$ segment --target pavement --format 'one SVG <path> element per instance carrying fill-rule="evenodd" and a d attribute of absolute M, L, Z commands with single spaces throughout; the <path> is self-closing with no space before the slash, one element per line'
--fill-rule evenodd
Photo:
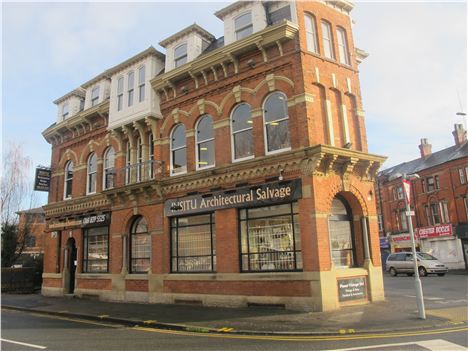
<path fill-rule="evenodd" d="M 468 325 L 468 306 L 464 305 L 456 307 L 426 310 L 427 318 L 423 320 L 419 319 L 416 306 L 416 300 L 401 296 L 387 296 L 386 301 L 354 306 L 343 307 L 339 310 L 327 312 L 300 312 L 268 307 L 230 308 L 207 307 L 190 305 L 141 304 L 137 303 L 105 302 L 96 300 L 70 297 L 45 297 L 39 294 L 22 295 L 18 294 L 2 294 L 2 308 L 20 310 L 44 314 L 122 324 L 132 326 L 136 325 L 156 328 L 197 332 L 233 333 L 263 335 L 334 335 L 419 330 Z"/>

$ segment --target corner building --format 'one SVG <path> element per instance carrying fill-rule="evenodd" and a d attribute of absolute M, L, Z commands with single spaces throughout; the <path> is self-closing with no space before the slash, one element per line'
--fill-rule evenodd
<path fill-rule="evenodd" d="M 217 38 L 195 23 L 159 43 L 167 51 L 164 55 L 152 47 L 106 71 L 55 101 L 58 107 L 57 122 L 44 131 L 44 136 L 52 145 L 52 180 L 48 204 L 45 208 L 48 234 L 42 294 L 49 295 L 97 296 L 104 300 L 158 303 L 194 303 L 213 306 L 281 305 L 290 309 L 321 311 L 337 309 L 344 305 L 384 300 L 379 246 L 378 227 L 373 188 L 376 172 L 385 158 L 368 153 L 357 66 L 368 54 L 354 47 L 350 15 L 353 5 L 348 1 L 298 2 L 235 2 L 234 3 L 214 14 L 224 22 L 224 37 Z"/>

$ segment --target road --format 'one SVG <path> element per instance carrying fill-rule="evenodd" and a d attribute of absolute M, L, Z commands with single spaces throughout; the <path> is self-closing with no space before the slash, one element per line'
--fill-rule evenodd
<path fill-rule="evenodd" d="M 207 350 L 239 351 L 244 350 L 340 350 L 347 349 L 364 350 L 368 346 L 370 351 L 401 351 L 406 350 L 459 351 L 468 349 L 468 328 L 466 324 L 455 324 L 450 328 L 428 331 L 421 331 L 406 333 L 394 333 L 355 335 L 328 337 L 243 336 L 179 332 L 138 327 L 127 327 L 119 325 L 42 315 L 26 312 L 2 310 L 2 336 L 1 349 L 5 351 L 34 350 L 64 350 L 68 351 L 105 350 Z M 467 308 L 467 276 L 448 275 L 444 277 L 423 277 L 423 285 L 427 309 Z M 402 276 L 396 278 L 385 276 L 386 294 L 398 296 L 409 303 L 409 309 L 414 301 L 413 279 Z M 388 344 L 399 344 L 393 347 Z"/>

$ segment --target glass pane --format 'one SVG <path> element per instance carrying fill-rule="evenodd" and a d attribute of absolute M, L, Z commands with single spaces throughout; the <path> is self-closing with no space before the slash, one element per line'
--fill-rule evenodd
<path fill-rule="evenodd" d="M 251 25 L 249 26 L 244 28 L 237 31 L 236 32 L 236 39 L 239 40 L 244 38 L 253 33 L 253 26 Z"/>
<path fill-rule="evenodd" d="M 91 193 L 95 192 L 96 190 L 96 173 L 93 173 L 88 175 L 88 192 Z"/>
<path fill-rule="evenodd" d="M 185 226 L 189 226 L 203 224 L 210 224 L 211 218 L 212 217 L 208 214 L 206 215 L 201 215 L 186 217 L 182 217 L 178 218 L 178 224 L 179 228 Z M 175 225 L 175 222 L 173 222 L 173 225 Z"/>
<path fill-rule="evenodd" d="M 335 215 L 348 215 L 347 210 L 343 202 L 338 198 L 334 198 L 332 202 L 332 214 Z"/>
<path fill-rule="evenodd" d="M 199 121 L 197 125 L 197 142 L 200 142 L 208 139 L 212 139 L 214 137 L 213 130 L 213 126 L 212 117 L 208 115 L 203 117 L 199 120 Z"/>
<path fill-rule="evenodd" d="M 232 116 L 232 128 L 233 132 L 234 132 L 245 129 L 252 128 L 252 126 L 251 109 L 249 105 L 247 104 L 239 104 L 234 110 Z"/>
<path fill-rule="evenodd" d="M 129 90 L 133 89 L 134 85 L 134 72 L 130 72 L 128 75 L 128 85 L 127 89 Z"/>
<path fill-rule="evenodd" d="M 142 66 L 139 70 L 139 84 L 143 84 L 145 81 L 145 66 Z"/>
<path fill-rule="evenodd" d="M 183 124 L 178 124 L 174 129 L 172 135 L 172 149 L 180 147 L 185 146 L 186 141 L 185 138 L 185 128 Z"/>
<path fill-rule="evenodd" d="M 214 165 L 215 161 L 214 148 L 214 140 L 210 140 L 212 141 L 205 142 L 198 144 L 198 167 L 201 168 Z"/>
<path fill-rule="evenodd" d="M 284 205 L 279 205 L 263 207 L 248 209 L 248 215 L 249 219 L 256 218 L 272 216 L 285 214 L 289 214 L 291 213 L 291 209 L 290 204 L 282 204 Z"/>
<path fill-rule="evenodd" d="M 176 59 L 187 54 L 187 44 L 183 44 L 175 48 L 174 53 L 174 58 Z"/>
<path fill-rule="evenodd" d="M 282 119 L 286 118 L 288 116 L 288 112 L 287 101 L 286 97 L 283 93 L 279 92 L 275 92 L 268 97 L 264 104 L 265 122 L 273 122 Z"/>
<path fill-rule="evenodd" d="M 291 147 L 290 146 L 288 120 L 284 120 L 279 122 L 273 122 L 266 125 L 267 133 L 268 151 L 272 151 Z"/>
<path fill-rule="evenodd" d="M 353 257 L 352 250 L 346 249 L 348 250 L 336 250 L 332 251 L 332 260 L 335 265 L 339 267 L 349 267 L 353 266 Z"/>
<path fill-rule="evenodd" d="M 96 159 L 96 155 L 94 153 L 89 157 L 88 162 L 88 173 L 96 172 L 97 168 Z"/>
<path fill-rule="evenodd" d="M 112 167 L 114 167 L 115 161 L 115 152 L 112 146 L 107 150 L 104 162 L 104 166 L 106 169 Z"/>
<path fill-rule="evenodd" d="M 118 80 L 118 88 L 117 90 L 120 95 L 123 91 L 123 85 L 124 81 L 123 77 L 120 77 Z"/>
<path fill-rule="evenodd" d="M 243 158 L 250 156 L 254 154 L 253 146 L 253 140 L 252 129 L 239 132 L 233 135 L 234 143 L 234 155 L 235 159 Z"/>
<path fill-rule="evenodd" d="M 186 148 L 184 148 L 173 151 L 173 158 L 172 163 L 173 161 L 172 169 L 173 167 L 173 172 L 176 173 L 185 172 L 186 170 Z"/>
<path fill-rule="evenodd" d="M 186 63 L 187 63 L 187 56 L 185 56 L 187 55 L 183 56 L 175 60 L 175 67 L 178 67 Z"/>
<path fill-rule="evenodd" d="M 244 27 L 247 26 L 252 23 L 252 17 L 250 12 L 240 16 L 235 19 L 235 27 L 236 31 L 239 29 Z"/>

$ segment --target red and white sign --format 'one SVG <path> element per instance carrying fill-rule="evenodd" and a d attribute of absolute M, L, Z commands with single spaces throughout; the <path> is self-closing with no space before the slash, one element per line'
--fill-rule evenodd
<path fill-rule="evenodd" d="M 405 180 L 404 178 L 403 182 L 403 186 L 405 193 L 406 198 L 408 203 L 410 204 L 411 202 L 411 197 L 410 192 L 411 188 L 411 184 L 409 180 Z"/>
<path fill-rule="evenodd" d="M 430 226 L 416 229 L 416 236 L 417 236 L 421 239 L 440 237 L 451 236 L 453 235 L 453 231 L 452 226 L 451 224 L 444 224 L 442 225 Z"/>

